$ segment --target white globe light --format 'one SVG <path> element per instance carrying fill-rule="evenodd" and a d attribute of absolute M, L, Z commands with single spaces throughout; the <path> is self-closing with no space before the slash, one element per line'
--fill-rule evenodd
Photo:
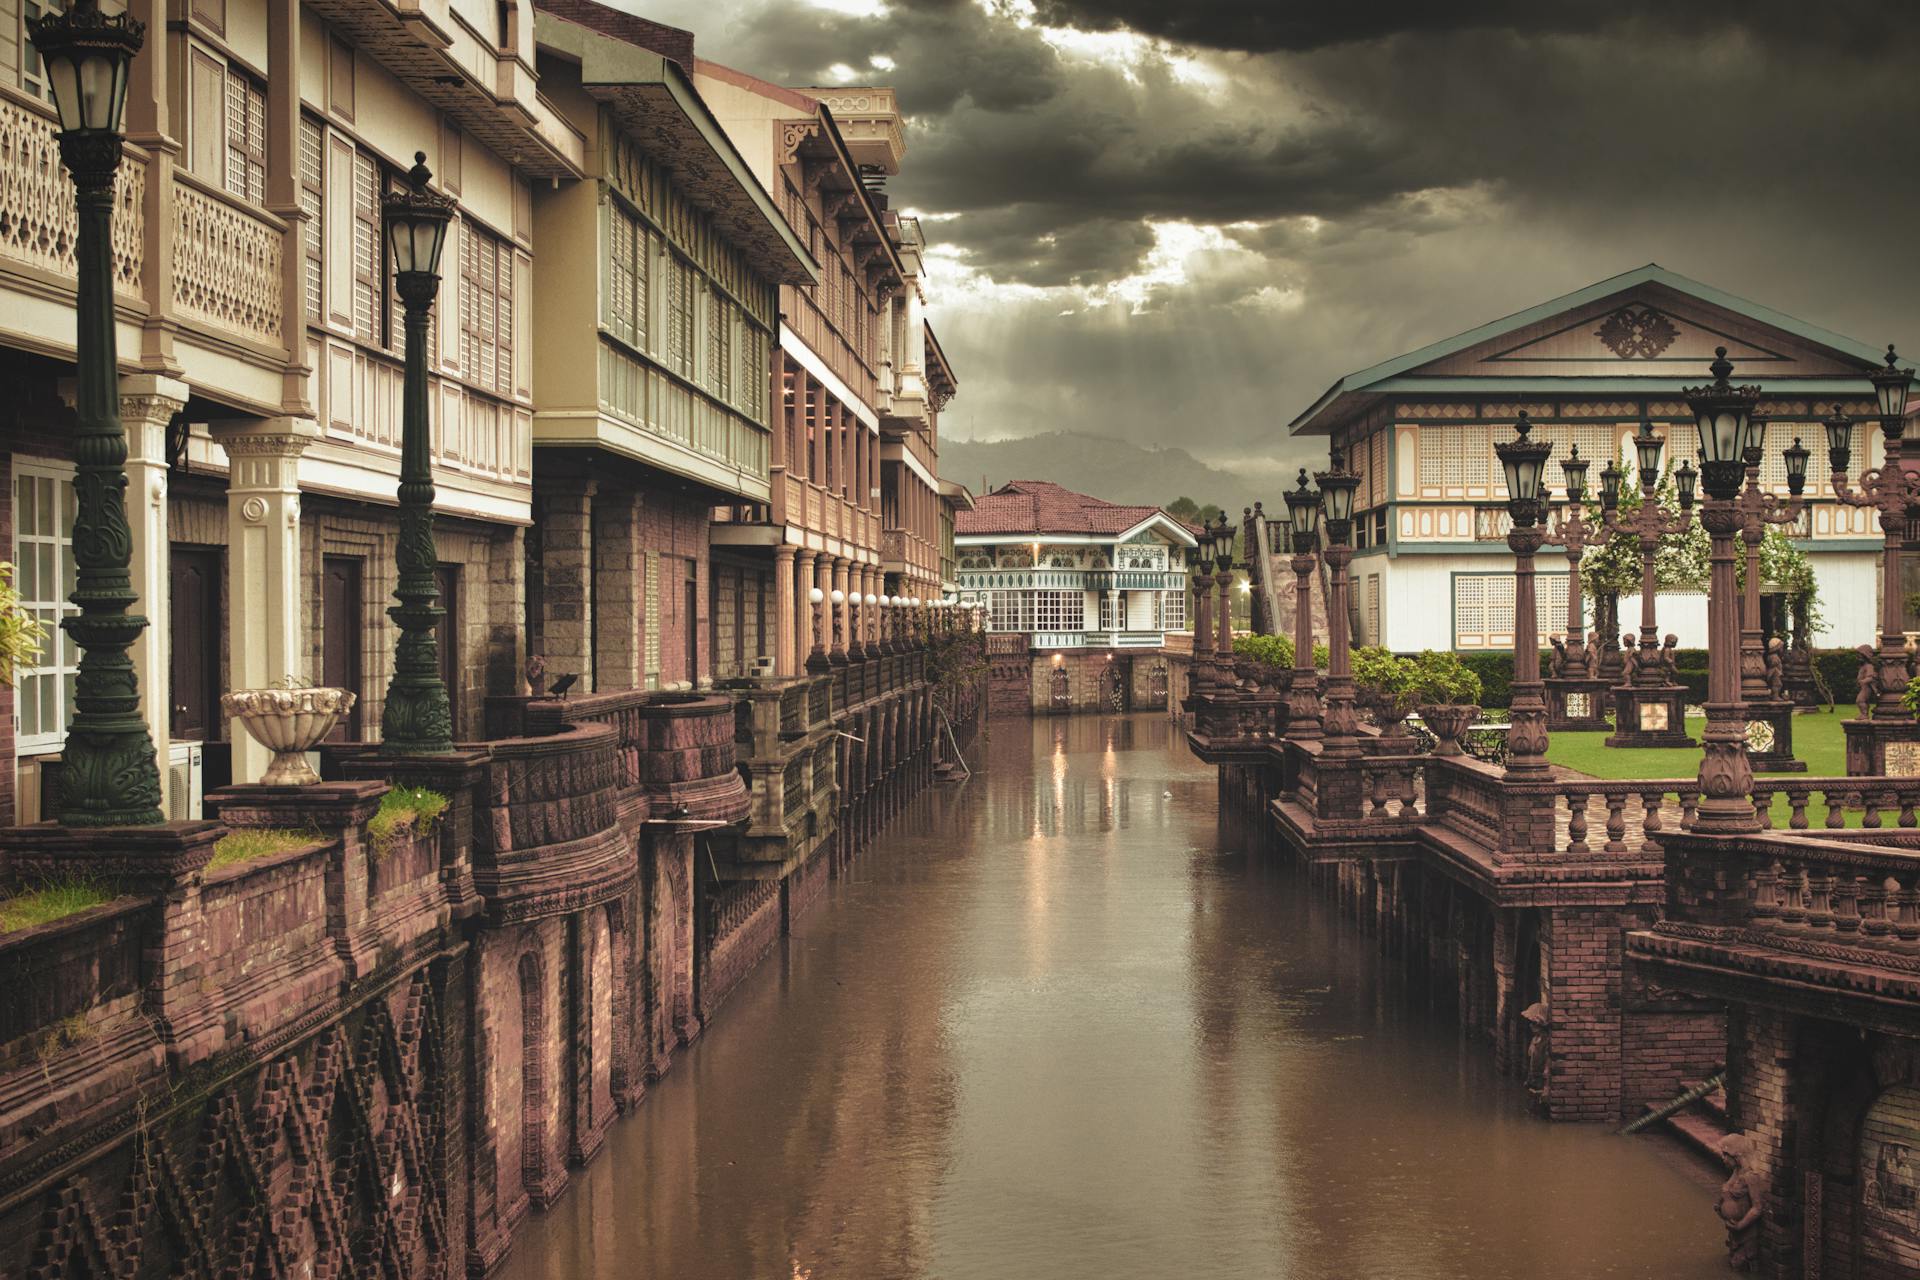
<path fill-rule="evenodd" d="M 824 598 L 823 593 L 817 586 L 809 589 L 809 598 L 811 603 L 817 604 L 822 602 Z"/>

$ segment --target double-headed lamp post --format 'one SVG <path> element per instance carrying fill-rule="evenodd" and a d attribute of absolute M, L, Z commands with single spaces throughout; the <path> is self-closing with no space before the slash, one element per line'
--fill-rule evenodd
<path fill-rule="evenodd" d="M 1288 701 L 1288 736 L 1301 740 L 1317 740 L 1322 736 L 1321 709 L 1313 654 L 1312 577 L 1317 564 L 1316 554 L 1320 508 L 1319 496 L 1310 488 L 1305 468 L 1299 470 L 1297 488 L 1283 495 L 1288 509 L 1292 556 L 1288 564 L 1295 576 L 1294 642 L 1296 654 Z"/>
<path fill-rule="evenodd" d="M 1848 506 L 1877 509 L 1883 534 L 1882 609 L 1878 663 L 1878 701 L 1872 712 L 1873 720 L 1912 720 L 1901 704 L 1907 683 L 1901 561 L 1909 508 L 1920 501 L 1920 475 L 1907 471 L 1900 461 L 1905 405 L 1915 370 L 1899 368 L 1893 346 L 1889 344 L 1885 366 L 1871 375 L 1884 439 L 1884 460 L 1880 467 L 1864 471 L 1857 491 L 1847 481 L 1852 423 L 1836 403 L 1834 416 L 1825 421 L 1836 500 Z"/>
<path fill-rule="evenodd" d="M 452 198 L 427 189 L 432 176 L 421 151 L 404 187 L 383 197 L 383 218 L 394 263 L 396 288 L 404 308 L 405 353 L 401 465 L 398 489 L 397 604 L 387 611 L 399 629 L 394 670 L 381 717 L 384 749 L 395 754 L 437 754 L 453 750 L 451 710 L 437 650 L 436 629 L 443 614 L 434 577 L 437 558 L 433 540 L 435 487 L 432 481 L 427 366 L 429 317 L 439 286 L 439 261 L 455 203 Z"/>
<path fill-rule="evenodd" d="M 1705 494 L 1700 517 L 1711 544 L 1708 604 L 1709 680 L 1695 831 L 1739 835 L 1760 829 L 1751 798 L 1752 772 L 1748 755 L 1745 717 L 1734 658 L 1739 629 L 1739 603 L 1736 596 L 1734 540 L 1743 522 L 1736 504 L 1746 473 L 1746 449 L 1758 443 L 1750 438 L 1759 387 L 1731 385 L 1732 365 L 1721 346 L 1712 365 L 1713 383 L 1682 391 L 1695 417 L 1700 446 L 1700 482 Z"/>
<path fill-rule="evenodd" d="M 1611 459 L 1602 471 L 1602 522 L 1609 538 L 1630 537 L 1636 539 L 1641 561 L 1641 622 L 1637 657 L 1628 651 L 1630 675 L 1614 688 L 1612 697 L 1616 728 L 1605 745 L 1630 747 L 1693 746 L 1684 731 L 1685 689 L 1671 681 L 1664 665 L 1657 621 L 1657 557 L 1663 539 L 1683 533 L 1690 527 L 1698 474 L 1689 461 L 1674 472 L 1680 512 L 1669 516 L 1656 500 L 1665 440 L 1654 433 L 1651 421 L 1643 421 L 1633 443 L 1637 459 L 1641 500 L 1633 514 L 1624 517 L 1618 508 L 1624 471 Z"/>
<path fill-rule="evenodd" d="M 1567 676 L 1587 675 L 1590 665 L 1587 652 L 1584 621 L 1584 601 L 1580 565 L 1589 541 L 1600 530 L 1586 518 L 1587 475 L 1591 460 L 1580 458 L 1577 444 L 1560 464 L 1565 478 L 1568 503 L 1567 512 L 1557 532 L 1549 532 L 1543 538 L 1543 544 L 1563 548 L 1568 559 L 1569 595 L 1565 640 Z"/>
<path fill-rule="evenodd" d="M 1514 605 L 1514 667 L 1506 776 L 1533 777 L 1547 773 L 1547 712 L 1540 670 L 1534 558 L 1546 535 L 1542 526 L 1546 511 L 1544 476 L 1552 445 L 1530 439 L 1531 423 L 1523 410 L 1515 423 L 1516 439 L 1494 446 L 1506 479 L 1509 513 L 1512 523 L 1507 540 L 1516 562 Z"/>
<path fill-rule="evenodd" d="M 1214 556 L 1214 533 L 1212 524 L 1203 521 L 1196 536 L 1196 545 L 1190 565 L 1194 605 L 1192 659 L 1189 676 L 1190 692 L 1199 693 L 1212 684 L 1213 633 L 1211 607 L 1212 568 Z"/>
<path fill-rule="evenodd" d="M 1319 491 L 1320 522 L 1326 538 L 1322 554 L 1328 568 L 1329 664 L 1324 705 L 1324 732 L 1323 759 L 1351 758 L 1359 755 L 1347 612 L 1347 570 L 1354 553 L 1349 543 L 1354 495 L 1360 478 L 1346 469 L 1343 454 L 1337 450 L 1331 454 L 1329 470 L 1314 474 Z"/>
<path fill-rule="evenodd" d="M 164 822 L 154 745 L 140 711 L 138 683 L 128 650 L 149 623 L 132 609 L 139 603 L 130 583 L 131 535 L 125 511 L 127 440 L 120 417 L 112 273 L 113 187 L 122 157 L 122 126 L 131 61 L 143 44 L 144 24 L 126 14 L 103 15 L 95 0 L 79 0 L 65 12 L 27 19 L 32 40 L 44 66 L 60 120 L 60 153 L 77 189 L 75 510 L 72 541 L 76 572 L 71 600 L 80 610 L 60 623 L 80 651 L 67 737 L 59 821 L 66 826 L 134 826 Z"/>

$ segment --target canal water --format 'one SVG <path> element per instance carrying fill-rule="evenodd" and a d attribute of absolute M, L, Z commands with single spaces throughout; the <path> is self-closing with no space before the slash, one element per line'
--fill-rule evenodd
<path fill-rule="evenodd" d="M 1267 1277 L 1522 1280 L 1633 1277 L 1686 1280 L 1726 1275 L 1710 1169 L 1662 1140 L 1532 1120 L 1521 1090 L 1375 952 L 1374 944 L 1268 857 L 1252 857 L 1218 825 L 1214 779 L 1163 716 L 996 720 L 969 782 L 925 796 L 861 860 L 727 1004 L 552 1211 L 524 1222 L 504 1275 L 635 1280 L 1237 1280 Z"/>

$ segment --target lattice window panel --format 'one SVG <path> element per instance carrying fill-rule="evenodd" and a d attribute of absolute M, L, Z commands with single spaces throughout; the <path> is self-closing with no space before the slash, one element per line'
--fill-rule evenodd
<path fill-rule="evenodd" d="M 317 323 L 323 318 L 324 264 L 324 131 L 318 122 L 302 116 L 299 133 L 299 157 L 300 205 L 305 215 L 303 227 L 304 268 L 303 279 L 306 316 L 311 321 Z"/>
<path fill-rule="evenodd" d="M 636 345 L 636 298 L 637 254 L 641 251 L 639 222 L 615 204 L 609 208 L 607 253 L 609 274 L 606 322 L 609 331 L 628 345 Z"/>
<path fill-rule="evenodd" d="M 1388 432 L 1383 430 L 1375 433 L 1369 440 L 1369 460 L 1368 473 L 1369 505 L 1378 505 L 1389 500 L 1391 492 L 1388 474 Z"/>
<path fill-rule="evenodd" d="M 1183 630 L 1187 627 L 1186 610 L 1186 595 L 1184 591 L 1175 590 L 1160 592 L 1160 627 L 1164 630 Z"/>
<path fill-rule="evenodd" d="M 1484 487 L 1491 483 L 1493 466 L 1492 437 L 1487 425 L 1424 425 L 1419 428 L 1417 443 L 1419 455 L 1418 478 L 1421 487 L 1445 490 Z"/>
<path fill-rule="evenodd" d="M 352 308 L 356 336 L 369 344 L 384 345 L 378 324 L 384 318 L 383 259 L 379 201 L 379 169 L 372 157 L 364 153 L 355 153 L 353 166 L 354 180 L 353 205 L 355 222 L 354 245 L 355 294 Z"/>
<path fill-rule="evenodd" d="M 661 666 L 661 629 L 658 554 L 648 550 L 644 555 L 643 591 L 644 628 L 643 657 L 646 687 L 659 688 Z"/>
<path fill-rule="evenodd" d="M 224 186 L 229 193 L 241 199 L 263 204 L 265 197 L 266 147 L 264 91 L 243 74 L 229 68 L 226 73 L 225 114 L 226 156 Z"/>
<path fill-rule="evenodd" d="M 1369 574 L 1366 580 L 1366 604 L 1365 608 L 1366 626 L 1366 644 L 1382 644 L 1381 615 L 1382 602 L 1381 579 L 1380 574 Z"/>
<path fill-rule="evenodd" d="M 1045 632 L 1082 632 L 1085 627 L 1084 597 L 1082 593 L 1070 591 L 1038 591 L 1033 593 L 1034 607 L 1034 629 Z"/>
<path fill-rule="evenodd" d="M 41 652 L 31 666 L 22 665 L 15 674 L 16 749 L 56 748 L 63 741 L 69 717 L 79 654 L 73 639 L 58 627 L 60 619 L 78 612 L 68 599 L 74 587 L 75 567 L 72 545 L 74 511 L 73 468 L 57 463 L 40 464 L 15 457 L 13 487 L 13 543 L 14 583 L 23 607 L 46 629 Z"/>

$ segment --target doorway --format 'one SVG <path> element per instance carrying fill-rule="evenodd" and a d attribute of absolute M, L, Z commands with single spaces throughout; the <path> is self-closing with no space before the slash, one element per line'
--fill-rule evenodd
<path fill-rule="evenodd" d="M 169 736 L 174 740 L 208 742 L 220 736 L 223 721 L 219 707 L 222 632 L 221 599 L 222 553 L 219 547 L 176 545 L 170 548 L 169 688 L 170 706 Z"/>
<path fill-rule="evenodd" d="M 322 651 L 323 683 L 329 687 L 344 688 L 357 694 L 352 710 L 335 727 L 326 740 L 340 743 L 362 740 L 363 666 L 364 627 L 363 562 L 359 557 L 326 556 L 323 561 L 323 634 Z"/>

